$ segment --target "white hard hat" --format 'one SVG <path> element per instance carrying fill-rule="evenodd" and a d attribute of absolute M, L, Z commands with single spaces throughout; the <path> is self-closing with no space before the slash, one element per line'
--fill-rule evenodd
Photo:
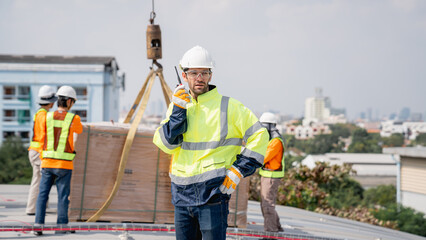
<path fill-rule="evenodd" d="M 47 104 L 55 102 L 57 99 L 57 97 L 55 95 L 55 89 L 52 87 L 47 85 L 43 85 L 39 90 L 38 95 L 38 103 L 41 104 Z"/>
<path fill-rule="evenodd" d="M 63 86 L 59 88 L 56 94 L 58 96 L 60 96 L 72 98 L 76 101 L 77 99 L 76 91 L 70 86 Z"/>
<path fill-rule="evenodd" d="M 182 70 L 188 68 L 213 68 L 214 66 L 214 62 L 206 49 L 198 45 L 190 49 L 185 53 L 180 61 L 180 66 Z"/>
<path fill-rule="evenodd" d="M 265 123 L 270 123 L 277 124 L 277 120 L 275 114 L 274 114 L 270 112 L 266 112 L 262 114 L 259 120 L 260 122 Z"/>

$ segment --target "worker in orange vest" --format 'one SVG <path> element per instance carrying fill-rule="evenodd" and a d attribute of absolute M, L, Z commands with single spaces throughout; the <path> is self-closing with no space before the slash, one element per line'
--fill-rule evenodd
<path fill-rule="evenodd" d="M 26 210 L 26 215 L 35 215 L 37 197 L 39 192 L 39 188 L 41 176 L 41 160 L 40 155 L 42 151 L 43 147 L 43 143 L 41 138 L 44 134 L 41 129 L 43 123 L 40 119 L 44 119 L 48 111 L 52 108 L 54 103 L 58 99 L 55 95 L 56 91 L 53 87 L 47 85 L 43 85 L 39 90 L 38 97 L 38 103 L 40 107 L 36 113 L 33 118 L 33 134 L 29 149 L 28 150 L 28 155 L 30 163 L 33 169 L 33 173 L 29 192 Z"/>
<path fill-rule="evenodd" d="M 284 145 L 283 138 L 276 127 L 277 122 L 276 117 L 273 113 L 267 112 L 262 114 L 259 120 L 264 127 L 268 130 L 269 136 L 269 141 L 263 165 L 259 172 L 261 176 L 261 208 L 264 219 L 264 230 L 268 232 L 280 232 L 284 231 L 280 223 L 280 220 L 275 208 L 275 204 L 278 192 L 278 188 L 284 175 L 285 166 L 284 159 Z"/>
<path fill-rule="evenodd" d="M 76 138 L 83 130 L 80 118 L 78 115 L 69 112 L 77 99 L 75 90 L 69 86 L 61 86 L 56 93 L 58 97 L 58 107 L 57 111 L 47 113 L 44 120 L 45 124 L 43 140 L 44 141 L 42 155 L 42 175 L 37 202 L 35 226 L 42 226 L 45 222 L 46 205 L 49 193 L 54 182 L 57 188 L 58 196 L 57 225 L 68 225 L 68 212 L 70 189 L 70 185 L 73 167 L 73 160 L 75 156 L 74 146 Z M 34 235 L 42 235 L 42 231 L 36 231 Z M 66 233 L 66 231 L 58 231 L 55 233 Z"/>

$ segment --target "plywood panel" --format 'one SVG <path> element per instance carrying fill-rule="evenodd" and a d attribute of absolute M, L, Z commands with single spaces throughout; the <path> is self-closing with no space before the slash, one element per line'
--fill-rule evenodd
<path fill-rule="evenodd" d="M 170 223 L 174 223 L 174 208 L 171 203 L 170 180 L 168 175 L 170 156 L 161 151 L 152 143 L 153 131 L 139 129 L 135 137 L 129 156 L 127 164 L 120 188 L 111 204 L 99 221 L 118 222 Z M 70 207 L 69 217 L 71 221 L 84 221 L 91 217 L 104 203 L 112 190 L 116 178 L 122 151 L 129 125 L 114 126 L 108 123 L 104 124 L 85 124 L 83 132 L 79 137 L 76 146 L 76 155 L 71 186 Z M 228 226 L 245 227 L 247 220 L 247 207 L 249 183 L 248 179 L 244 179 L 240 184 L 237 192 L 233 194 L 230 202 Z"/>

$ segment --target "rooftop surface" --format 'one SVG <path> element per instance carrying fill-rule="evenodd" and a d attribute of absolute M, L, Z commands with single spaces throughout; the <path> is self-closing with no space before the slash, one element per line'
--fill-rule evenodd
<path fill-rule="evenodd" d="M 263 232 L 263 218 L 261 212 L 259 203 L 254 201 L 249 201 L 248 208 L 248 222 L 247 229 L 228 229 L 227 239 L 258 239 L 265 237 L 264 239 L 292 239 L 296 240 L 303 239 L 343 239 L 350 240 L 355 239 L 364 240 L 398 240 L 402 239 L 407 240 L 426 240 L 426 238 L 394 230 L 322 214 L 315 213 L 295 208 L 283 206 L 277 206 L 277 210 L 280 217 L 280 220 L 285 232 L 273 235 L 268 235 Z M 25 211 L 27 196 L 29 185 L 0 185 L 0 239 L 114 239 L 118 240 L 129 239 L 143 239 L 164 240 L 175 239 L 173 225 L 134 224 L 139 231 L 126 231 L 115 228 L 117 225 L 129 228 L 133 224 L 118 223 L 89 223 L 70 222 L 69 227 L 84 229 L 74 234 L 66 234 L 60 235 L 56 234 L 52 231 L 44 231 L 42 236 L 36 237 L 29 231 L 3 231 L 11 226 L 19 227 L 24 226 L 32 227 L 35 217 L 26 215 Z M 52 188 L 49 202 L 50 212 L 49 209 L 46 218 L 46 226 L 54 226 L 56 221 L 56 212 L 57 198 L 56 189 Z M 103 230 L 105 228 L 114 229 L 109 231 Z M 93 230 L 98 227 L 100 230 Z M 91 231 L 86 230 L 89 227 Z"/>
<path fill-rule="evenodd" d="M 375 154 L 353 153 L 325 153 L 327 154 L 315 155 L 308 155 L 303 161 L 302 159 L 302 164 L 307 166 L 310 168 L 314 168 L 317 161 L 322 162 L 327 162 L 331 164 L 343 165 L 345 163 L 352 165 L 352 169 L 356 171 L 358 176 L 396 176 L 397 170 L 396 162 L 391 154 Z"/>
<path fill-rule="evenodd" d="M 391 148 L 385 148 L 383 149 L 383 153 L 392 154 L 396 154 L 407 157 L 411 157 L 426 158 L 426 147 L 395 147 Z"/>
<path fill-rule="evenodd" d="M 15 63 L 38 64 L 93 64 L 110 65 L 115 58 L 111 56 L 54 56 L 32 55 L 0 55 L 0 63 Z"/>

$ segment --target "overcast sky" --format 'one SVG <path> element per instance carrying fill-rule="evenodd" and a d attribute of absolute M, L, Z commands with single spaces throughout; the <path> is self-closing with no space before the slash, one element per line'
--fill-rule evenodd
<path fill-rule="evenodd" d="M 184 52 L 195 45 L 201 45 L 210 51 L 216 63 L 212 83 L 217 85 L 220 93 L 237 99 L 257 113 L 269 110 L 299 116 L 303 114 L 305 99 L 314 95 L 316 87 L 321 87 L 324 95 L 330 97 L 334 107 L 345 108 L 350 118 L 369 108 L 381 115 L 399 111 L 404 107 L 409 107 L 414 112 L 426 113 L 426 0 L 358 0 L 348 1 L 318 0 L 308 1 L 200 0 L 155 0 L 156 23 L 161 26 L 164 58 L 158 61 L 164 66 L 165 78 L 172 90 L 177 81 L 173 66 L 177 65 Z M 122 71 L 127 74 L 126 90 L 120 95 L 121 108 L 129 108 L 148 73 L 150 62 L 146 57 L 146 30 L 152 6 L 151 0 L 0 0 L 0 54 L 115 56 Z M 163 97 L 157 81 L 151 97 L 151 101 L 158 101 Z"/>

